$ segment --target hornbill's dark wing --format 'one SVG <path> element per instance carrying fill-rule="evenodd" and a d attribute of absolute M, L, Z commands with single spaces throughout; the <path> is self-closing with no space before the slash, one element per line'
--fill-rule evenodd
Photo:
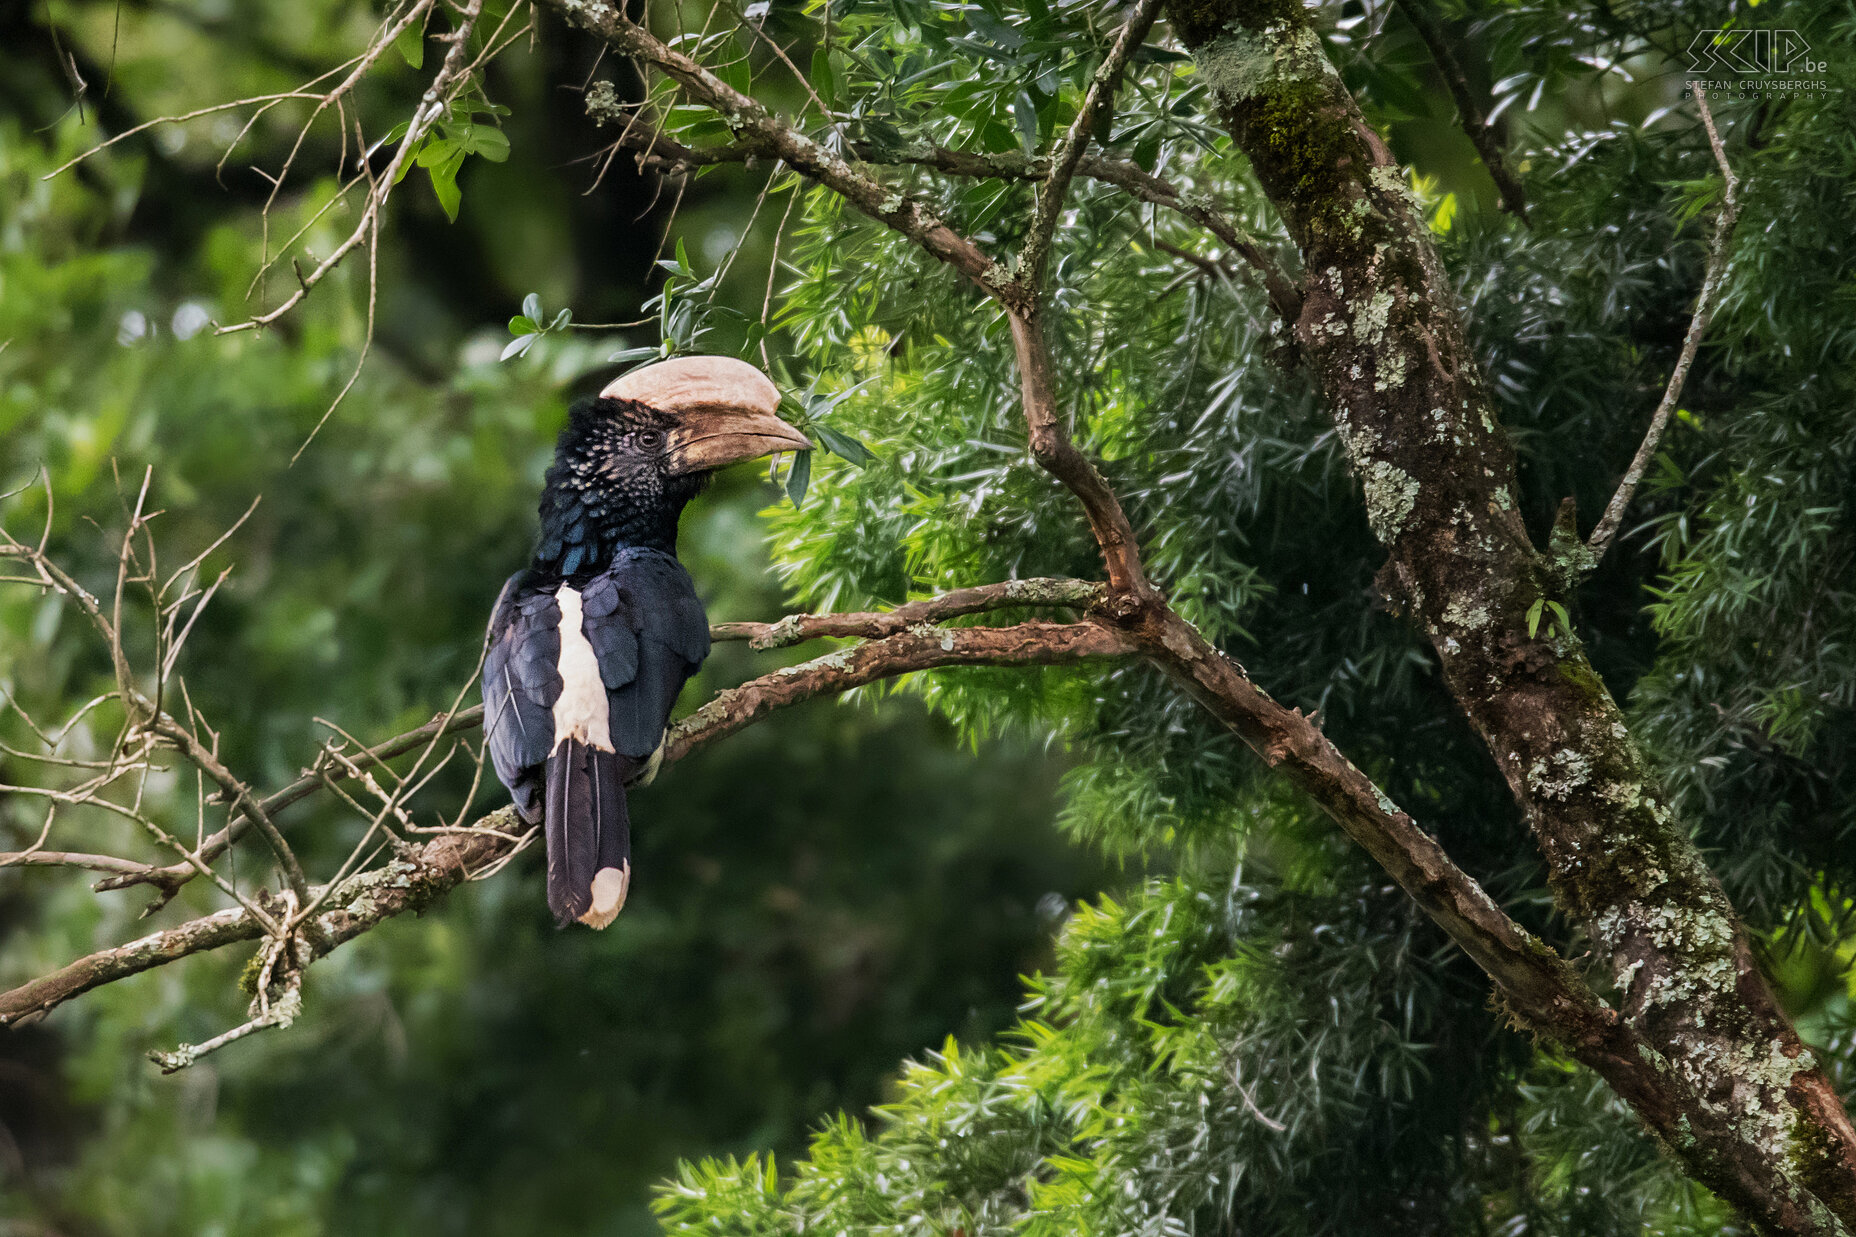
<path fill-rule="evenodd" d="M 582 592 L 583 629 L 596 655 L 609 703 L 608 722 L 614 750 L 641 763 L 657 750 L 679 691 L 706 658 L 710 645 L 707 617 L 690 576 L 674 556 L 657 550 L 628 547 L 616 554 L 609 569 L 588 583 Z"/>
<path fill-rule="evenodd" d="M 542 768 L 553 746 L 553 706 L 564 686 L 558 669 L 560 608 L 551 592 L 535 592 L 521 586 L 526 572 L 511 577 L 504 587 L 492 615 L 482 676 L 487 744 L 496 775 L 508 787 L 519 811 L 530 823 L 540 819 L 543 811 Z"/>

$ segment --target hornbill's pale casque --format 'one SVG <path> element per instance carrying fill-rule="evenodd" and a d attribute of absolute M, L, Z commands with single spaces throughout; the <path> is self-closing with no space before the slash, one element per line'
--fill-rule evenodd
<path fill-rule="evenodd" d="M 734 462 L 811 448 L 805 436 L 777 417 L 778 390 L 757 368 L 731 357 L 678 358 L 635 369 L 572 408 L 544 482 L 537 547 L 529 567 L 507 581 L 492 613 L 482 679 L 488 746 L 495 770 L 524 819 L 544 824 L 549 904 L 562 927 L 575 920 L 602 929 L 621 911 L 631 881 L 630 830 L 625 787 L 653 774 L 670 712 L 683 685 L 710 650 L 706 611 L 675 551 L 680 513 L 716 469 Z"/>

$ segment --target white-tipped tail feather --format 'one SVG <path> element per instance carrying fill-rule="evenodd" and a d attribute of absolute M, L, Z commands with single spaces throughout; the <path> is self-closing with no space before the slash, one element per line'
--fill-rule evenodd
<path fill-rule="evenodd" d="M 621 868 L 602 867 L 595 875 L 591 884 L 591 907 L 579 917 L 579 922 L 596 929 L 603 929 L 611 923 L 623 908 L 629 889 L 630 867 L 628 862 Z"/>

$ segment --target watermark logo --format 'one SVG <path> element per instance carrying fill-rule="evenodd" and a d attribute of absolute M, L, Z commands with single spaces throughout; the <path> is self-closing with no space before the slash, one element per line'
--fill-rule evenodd
<path fill-rule="evenodd" d="M 1687 47 L 1689 79 L 1683 98 L 1698 90 L 1713 96 L 1730 94 L 1743 99 L 1777 98 L 1802 91 L 1830 89 L 1824 74 L 1828 67 L 1827 61 L 1814 58 L 1806 39 L 1795 29 L 1738 28 L 1701 30 Z"/>
<path fill-rule="evenodd" d="M 1812 59 L 1808 43 L 1796 30 L 1748 29 L 1712 29 L 1699 32 L 1687 49 L 1690 75 L 1706 75 L 1719 72 L 1745 75 L 1786 76 L 1821 73 L 1827 69 L 1827 62 Z"/>

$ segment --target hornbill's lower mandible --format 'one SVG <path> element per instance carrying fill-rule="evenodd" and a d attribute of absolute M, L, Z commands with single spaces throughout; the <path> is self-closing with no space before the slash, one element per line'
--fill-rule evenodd
<path fill-rule="evenodd" d="M 688 357 L 641 367 L 573 407 L 544 482 L 538 543 L 530 566 L 506 582 L 492 615 L 482 681 L 488 747 L 495 769 L 525 820 L 545 825 L 549 904 L 561 926 L 575 920 L 603 929 L 622 909 L 630 882 L 630 835 L 625 786 L 651 774 L 675 698 L 709 652 L 708 616 L 675 552 L 679 514 L 716 468 L 738 461 L 811 448 L 804 436 L 777 417 L 778 391 L 759 369 L 730 357 Z"/>

